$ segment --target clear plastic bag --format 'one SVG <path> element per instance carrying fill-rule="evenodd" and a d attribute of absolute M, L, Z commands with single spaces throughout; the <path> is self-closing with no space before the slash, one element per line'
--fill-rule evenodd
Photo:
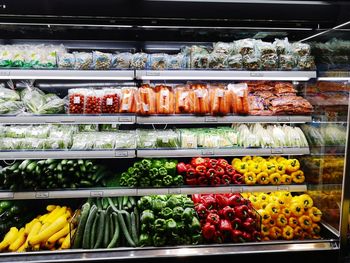
<path fill-rule="evenodd" d="M 227 59 L 226 61 L 227 55 L 224 53 L 216 53 L 212 52 L 209 57 L 209 68 L 216 69 L 228 68 L 227 67 L 227 63 L 226 65 Z"/>
<path fill-rule="evenodd" d="M 184 54 L 180 53 L 178 54 L 172 55 L 168 55 L 167 58 L 166 68 L 169 69 L 182 69 L 186 68 L 186 58 Z"/>
<path fill-rule="evenodd" d="M 179 141 L 179 134 L 177 131 L 171 130 L 165 130 L 161 131 L 157 131 L 156 134 L 156 138 L 155 147 L 158 148 L 177 148 L 180 146 Z"/>
<path fill-rule="evenodd" d="M 111 68 L 114 69 L 129 69 L 131 65 L 133 54 L 132 54 L 128 52 L 121 52 L 123 53 L 114 54 L 112 58 L 112 64 Z"/>
<path fill-rule="evenodd" d="M 266 54 L 261 56 L 261 69 L 267 70 L 271 70 L 279 68 L 278 67 L 278 56 L 276 54 L 270 53 L 272 54 Z"/>
<path fill-rule="evenodd" d="M 40 125 L 38 126 L 30 126 L 26 127 L 25 137 L 32 138 L 42 138 L 40 139 L 48 138 L 50 133 L 50 127 L 46 125 Z"/>
<path fill-rule="evenodd" d="M 135 149 L 136 147 L 136 132 L 134 131 L 118 131 L 115 142 L 115 149 Z"/>
<path fill-rule="evenodd" d="M 114 149 L 115 145 L 116 134 L 115 133 L 105 132 L 101 132 L 97 133 L 94 133 L 94 143 L 93 148 L 96 149 Z"/>
<path fill-rule="evenodd" d="M 168 55 L 164 53 L 156 53 L 154 54 L 150 54 L 148 58 L 147 68 L 151 70 L 165 70 L 167 65 Z"/>
<path fill-rule="evenodd" d="M 91 69 L 92 65 L 92 55 L 91 53 L 83 52 L 74 52 L 75 62 L 75 66 L 74 68 L 78 70 L 86 70 Z"/>
<path fill-rule="evenodd" d="M 155 85 L 156 99 L 156 113 L 159 114 L 174 114 L 175 110 L 174 95 L 172 88 L 169 86 L 161 85 L 157 85 L 156 87 Z"/>
<path fill-rule="evenodd" d="M 225 85 L 215 85 L 211 84 L 209 88 L 209 93 L 210 113 L 213 115 L 226 115 L 230 113 L 231 105 L 231 96 L 230 92 L 226 89 Z"/>
<path fill-rule="evenodd" d="M 294 69 L 296 65 L 296 61 L 294 56 L 293 55 L 285 54 L 286 55 L 282 54 L 279 57 L 279 68 L 282 70 L 290 70 Z"/>
<path fill-rule="evenodd" d="M 303 56 L 310 55 L 311 50 L 310 45 L 305 43 L 296 42 L 291 45 L 291 49 L 292 53 L 299 56 Z"/>
<path fill-rule="evenodd" d="M 147 84 L 143 84 L 138 90 L 140 98 L 140 114 L 145 115 L 150 115 L 155 114 L 157 113 L 156 108 L 156 104 L 158 103 L 156 100 L 157 96 L 156 95 L 155 89 L 151 87 Z"/>
<path fill-rule="evenodd" d="M 138 91 L 139 90 L 135 87 L 123 87 L 121 90 L 121 100 L 119 113 L 136 113 L 140 112 L 140 99 Z"/>
<path fill-rule="evenodd" d="M 233 113 L 240 114 L 248 114 L 250 110 L 249 108 L 248 91 L 248 85 L 245 83 L 241 83 L 239 84 L 230 84 L 228 85 L 228 89 L 231 93 L 232 99 L 232 109 Z"/>
<path fill-rule="evenodd" d="M 209 97 L 208 90 L 206 84 L 191 84 L 190 86 L 194 93 L 194 113 L 196 114 L 203 115 L 209 113 Z"/>
<path fill-rule="evenodd" d="M 78 126 L 79 128 L 79 132 L 97 132 L 99 128 L 98 125 L 99 124 L 80 124 Z"/>
<path fill-rule="evenodd" d="M 192 55 L 191 56 L 191 68 L 207 68 L 209 67 L 209 63 L 210 55 L 207 53 L 204 54 L 200 53 L 196 53 Z"/>
<path fill-rule="evenodd" d="M 187 129 L 181 129 L 179 130 L 181 137 L 181 148 L 194 148 L 194 149 L 198 147 L 197 140 L 197 135 L 193 130 Z"/>
<path fill-rule="evenodd" d="M 94 133 L 84 132 L 86 133 L 79 133 L 74 135 L 71 149 L 76 150 L 88 150 L 93 148 L 94 144 Z"/>
<path fill-rule="evenodd" d="M 25 53 L 24 46 L 18 46 L 16 45 L 12 47 L 12 67 L 16 67 L 23 68 L 25 65 Z"/>
<path fill-rule="evenodd" d="M 112 56 L 113 55 L 109 53 L 105 53 L 98 51 L 93 51 L 93 63 L 92 67 L 97 70 L 106 70 L 111 68 Z"/>
<path fill-rule="evenodd" d="M 284 55 L 289 53 L 290 49 L 290 44 L 287 37 L 283 39 L 275 39 L 275 41 L 273 43 L 274 46 L 278 55 Z"/>
<path fill-rule="evenodd" d="M 243 58 L 241 54 L 237 54 L 235 55 L 234 55 L 226 57 L 226 61 L 224 63 L 228 68 L 235 69 L 242 69 L 243 63 Z"/>
<path fill-rule="evenodd" d="M 272 54 L 276 55 L 276 50 L 275 46 L 271 43 L 267 42 L 264 42 L 260 40 L 256 41 L 255 40 L 256 49 L 258 53 L 262 56 Z"/>
<path fill-rule="evenodd" d="M 238 53 L 242 55 L 242 56 L 246 55 L 250 55 L 255 53 L 255 48 L 254 50 L 255 44 L 255 40 L 253 39 L 242 39 L 234 42 L 235 49 L 236 53 Z"/>
<path fill-rule="evenodd" d="M 25 108 L 23 102 L 19 101 L 0 101 L 0 114 L 6 114 L 17 115 L 25 111 Z"/>
<path fill-rule="evenodd" d="M 64 135 L 60 137 L 50 137 L 46 139 L 42 140 L 44 141 L 43 149 L 65 149 L 65 150 L 70 148 L 71 146 L 72 141 L 71 137 Z"/>
<path fill-rule="evenodd" d="M 156 135 L 157 135 L 155 131 L 151 130 L 139 130 L 141 129 L 137 130 L 137 148 L 156 148 L 156 139 L 157 139 Z"/>
<path fill-rule="evenodd" d="M 220 53 L 228 55 L 231 55 L 234 51 L 234 43 L 218 42 L 217 42 L 213 44 L 213 53 Z"/>
<path fill-rule="evenodd" d="M 103 88 L 102 107 L 102 113 L 110 113 L 108 114 L 118 113 L 119 111 L 120 101 L 121 93 L 120 89 L 112 88 L 105 88 L 104 90 Z"/>
<path fill-rule="evenodd" d="M 16 101 L 20 100 L 20 96 L 15 90 L 8 88 L 6 88 L 4 84 L 0 84 L 0 101 Z"/>
<path fill-rule="evenodd" d="M 25 106 L 28 112 L 36 114 L 40 114 L 40 109 L 44 106 L 46 102 L 45 98 L 45 94 L 40 90 L 36 88 L 29 85 L 28 85 L 26 89 L 21 93 L 21 99 Z"/>
<path fill-rule="evenodd" d="M 58 56 L 58 67 L 64 69 L 74 69 L 75 65 L 75 58 L 74 54 L 70 53 L 65 53 Z"/>
<path fill-rule="evenodd" d="M 45 103 L 42 107 L 38 109 L 37 114 L 53 114 L 64 113 L 65 101 L 54 94 L 46 94 L 45 97 Z"/>
<path fill-rule="evenodd" d="M 248 55 L 244 55 L 242 60 L 243 64 L 243 68 L 247 70 L 259 70 L 261 67 L 261 60 L 259 56 L 255 54 L 250 54 Z"/>
<path fill-rule="evenodd" d="M 68 91 L 69 105 L 69 114 L 84 114 L 85 98 L 87 91 L 87 89 L 71 89 Z"/>
<path fill-rule="evenodd" d="M 148 60 L 148 54 L 140 52 L 138 53 L 133 54 L 131 62 L 131 68 L 140 70 L 145 69 L 146 69 L 146 65 Z"/>
<path fill-rule="evenodd" d="M 306 55 L 298 58 L 297 63 L 297 68 L 300 70 L 314 70 L 316 68 L 313 56 Z"/>
<path fill-rule="evenodd" d="M 194 97 L 195 95 L 193 90 L 188 87 L 190 86 L 184 85 L 179 85 L 174 88 L 175 97 L 175 113 L 178 114 L 193 114 L 194 112 L 194 102 L 195 98 Z"/>
<path fill-rule="evenodd" d="M 4 136 L 4 137 L 13 138 L 25 138 L 26 134 L 26 129 L 30 127 L 31 126 L 21 126 L 16 125 L 12 126 L 5 126 L 3 130 Z"/>
<path fill-rule="evenodd" d="M 103 91 L 102 90 L 98 90 L 90 89 L 91 90 L 87 90 L 85 98 L 85 108 L 84 113 L 87 114 L 101 114 L 102 110 L 101 104 L 103 95 Z"/>
<path fill-rule="evenodd" d="M 0 67 L 5 68 L 12 67 L 12 50 L 11 46 L 6 45 L 2 45 L 0 49 Z"/>

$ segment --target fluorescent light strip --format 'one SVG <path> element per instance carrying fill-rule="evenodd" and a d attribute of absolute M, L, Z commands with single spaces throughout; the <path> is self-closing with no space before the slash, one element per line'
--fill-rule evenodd
<path fill-rule="evenodd" d="M 348 81 L 348 82 L 350 81 L 350 77 L 320 77 L 316 79 L 319 81 Z"/>
<path fill-rule="evenodd" d="M 35 26 L 48 26 L 46 27 L 55 26 L 66 26 L 73 27 L 71 26 L 88 27 L 101 27 L 118 28 L 131 28 L 134 26 L 130 25 L 109 25 L 104 24 L 99 25 L 89 24 L 67 24 L 49 23 L 16 23 L 6 22 L 2 22 L 0 25 L 16 25 Z"/>
<path fill-rule="evenodd" d="M 331 4 L 325 1 L 291 1 L 271 0 L 243 0 L 148 0 L 146 1 L 155 2 L 213 2 L 218 3 L 216 2 L 223 3 L 232 3 L 253 4 L 285 4 L 290 5 L 290 4 L 294 5 L 298 4 L 299 5 L 331 5 Z"/>
<path fill-rule="evenodd" d="M 300 30 L 306 31 L 310 31 L 314 29 L 310 28 L 285 28 L 265 27 L 224 27 L 210 26 L 212 27 L 206 26 L 151 26 L 145 25 L 147 26 L 137 26 L 141 28 L 156 29 L 165 29 L 169 28 L 178 29 L 180 28 L 185 29 L 208 29 L 212 28 L 219 29 L 228 29 L 247 30 L 293 30 L 302 31 Z"/>
<path fill-rule="evenodd" d="M 165 76 L 142 76 L 138 78 L 141 80 L 271 80 L 284 81 L 282 80 L 291 81 L 307 81 L 311 78 L 307 77 L 248 77 L 250 76 L 244 77 L 217 77 L 193 76 L 188 76 L 184 77 L 178 76 L 173 76 L 169 77 Z"/>
<path fill-rule="evenodd" d="M 109 77 L 89 76 L 45 76 L 35 75 L 27 76 L 29 75 L 23 76 L 18 75 L 14 76 L 0 76 L 0 79 L 30 79 L 53 80 L 133 80 L 133 77 Z"/>

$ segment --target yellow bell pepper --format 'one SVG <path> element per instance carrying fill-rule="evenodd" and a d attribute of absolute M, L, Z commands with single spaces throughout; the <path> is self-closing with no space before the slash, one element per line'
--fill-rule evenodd
<path fill-rule="evenodd" d="M 303 230 L 300 226 L 296 226 L 294 229 L 293 233 L 295 238 L 297 239 L 301 239 L 303 236 L 304 231 Z"/>
<path fill-rule="evenodd" d="M 292 227 L 290 226 L 287 226 L 283 227 L 282 233 L 282 237 L 286 240 L 292 240 L 294 236 L 294 232 Z"/>
<path fill-rule="evenodd" d="M 281 213 L 285 215 L 286 218 L 289 218 L 291 215 L 291 210 L 287 207 L 285 207 L 281 209 Z"/>
<path fill-rule="evenodd" d="M 269 195 L 268 195 L 264 193 L 260 193 L 258 196 L 258 198 L 262 201 L 269 201 Z"/>
<path fill-rule="evenodd" d="M 253 195 L 249 197 L 248 200 L 250 200 L 250 201 L 255 208 L 257 206 L 259 201 L 258 197 L 257 197 Z"/>
<path fill-rule="evenodd" d="M 311 235 L 319 235 L 321 231 L 321 229 L 319 225 L 315 223 L 313 223 L 310 228 L 309 230 L 308 230 Z"/>
<path fill-rule="evenodd" d="M 284 157 L 280 156 L 278 156 L 276 160 L 277 160 L 278 163 L 283 163 L 288 160 Z"/>
<path fill-rule="evenodd" d="M 260 172 L 257 176 L 257 180 L 258 184 L 263 184 L 261 185 L 269 184 L 269 175 L 265 172 Z"/>
<path fill-rule="evenodd" d="M 296 159 L 289 159 L 287 162 L 286 171 L 290 173 L 294 172 L 300 169 L 300 162 Z"/>
<path fill-rule="evenodd" d="M 270 219 L 271 219 L 271 217 L 269 213 L 267 213 L 267 211 L 263 209 L 260 209 L 257 211 L 261 217 L 262 223 L 266 225 L 268 224 Z"/>
<path fill-rule="evenodd" d="M 291 212 L 293 216 L 297 217 L 302 216 L 304 212 L 302 204 L 301 204 L 298 202 L 293 202 L 290 207 Z"/>
<path fill-rule="evenodd" d="M 267 201 L 260 201 L 259 204 L 261 209 L 266 209 L 266 206 L 270 203 Z"/>
<path fill-rule="evenodd" d="M 264 236 L 268 236 L 270 233 L 270 227 L 267 225 L 262 225 L 261 228 L 261 234 Z"/>
<path fill-rule="evenodd" d="M 280 198 L 286 203 L 284 204 L 289 204 L 293 198 L 291 194 L 291 192 L 287 191 L 280 191 L 279 194 L 279 198 Z"/>
<path fill-rule="evenodd" d="M 241 162 L 241 159 L 238 158 L 234 158 L 231 163 L 232 167 L 236 169 L 236 165 L 239 165 L 237 164 Z"/>
<path fill-rule="evenodd" d="M 281 176 L 280 174 L 275 172 L 275 173 L 270 174 L 269 177 L 269 182 L 274 185 L 279 185 L 281 181 Z"/>
<path fill-rule="evenodd" d="M 280 205 L 276 202 L 272 202 L 268 204 L 265 209 L 269 215 L 273 218 L 276 218 L 278 215 L 280 211 Z"/>
<path fill-rule="evenodd" d="M 311 218 L 313 222 L 319 222 L 321 220 L 322 212 L 316 207 L 310 207 L 312 208 L 308 209 L 308 214 L 310 218 Z"/>
<path fill-rule="evenodd" d="M 280 174 L 281 175 L 285 174 L 286 168 L 285 164 L 283 163 L 279 163 L 281 162 L 277 163 L 276 170 L 276 172 Z"/>
<path fill-rule="evenodd" d="M 252 158 L 251 156 L 245 156 L 242 158 L 242 162 L 246 162 L 253 159 Z"/>
<path fill-rule="evenodd" d="M 288 221 L 284 214 L 280 214 L 277 216 L 276 223 L 278 227 L 283 227 L 287 225 Z"/>
<path fill-rule="evenodd" d="M 267 161 L 272 161 L 273 162 L 278 160 L 276 159 L 280 156 L 271 155 L 273 156 L 269 156 L 267 159 Z"/>
<path fill-rule="evenodd" d="M 270 228 L 276 226 L 276 220 L 272 218 L 270 218 L 268 222 L 268 225 Z"/>
<path fill-rule="evenodd" d="M 270 238 L 276 240 L 280 238 L 282 234 L 282 232 L 280 228 L 275 226 L 273 227 L 271 227 L 269 235 Z"/>
<path fill-rule="evenodd" d="M 266 171 L 268 174 L 272 174 L 276 172 L 276 166 L 273 162 L 269 161 L 265 163 L 266 165 Z"/>
<path fill-rule="evenodd" d="M 292 177 L 290 175 L 284 174 L 281 176 L 281 184 L 285 184 L 287 185 L 291 184 L 292 180 Z"/>
<path fill-rule="evenodd" d="M 311 218 L 310 217 L 306 215 L 303 215 L 299 217 L 298 220 L 300 227 L 304 229 L 305 230 L 307 230 L 311 228 L 312 222 Z"/>
<path fill-rule="evenodd" d="M 236 163 L 236 168 L 235 166 L 236 171 L 237 171 L 241 174 L 243 174 L 247 172 L 248 172 L 248 164 L 245 162 L 238 162 L 240 163 Z"/>
<path fill-rule="evenodd" d="M 312 198 L 308 195 L 307 194 L 303 194 L 299 196 L 298 197 L 298 201 L 302 204 L 303 204 L 304 209 L 305 208 L 309 208 L 313 207 L 313 202 Z"/>
<path fill-rule="evenodd" d="M 295 183 L 303 183 L 305 180 L 304 172 L 300 170 L 296 171 L 291 173 L 292 181 Z"/>
<path fill-rule="evenodd" d="M 261 162 L 266 160 L 262 157 L 260 156 L 259 156 L 254 156 L 252 160 L 255 162 L 260 163 Z"/>
<path fill-rule="evenodd" d="M 251 172 L 245 172 L 244 175 L 245 184 L 249 185 L 253 185 L 256 184 L 256 180 L 257 180 L 255 173 Z"/>
<path fill-rule="evenodd" d="M 254 162 L 253 162 L 249 164 L 248 170 L 255 173 L 256 174 L 260 173 L 261 171 L 261 169 L 258 163 Z"/>
<path fill-rule="evenodd" d="M 288 220 L 288 225 L 292 227 L 292 228 L 296 228 L 298 225 L 298 221 L 296 217 L 290 217 Z"/>

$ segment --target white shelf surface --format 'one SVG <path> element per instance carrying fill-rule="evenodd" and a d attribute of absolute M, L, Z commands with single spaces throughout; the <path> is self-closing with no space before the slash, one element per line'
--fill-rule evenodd
<path fill-rule="evenodd" d="M 134 124 L 136 121 L 136 117 L 133 115 L 72 115 L 58 114 L 56 115 L 24 115 L 12 116 L 0 115 L 0 123 L 5 124 L 45 124 L 49 123 L 70 124 L 91 124 L 95 123 L 104 124 Z"/>
<path fill-rule="evenodd" d="M 61 79 L 91 80 L 133 80 L 135 76 L 134 70 L 72 70 L 50 69 L 40 69 L 36 70 L 30 69 L 0 69 L 0 79 L 50 79 L 54 80 Z"/>
<path fill-rule="evenodd" d="M 165 70 L 161 71 L 153 70 L 136 70 L 136 79 L 143 80 L 266 80 L 303 81 L 307 81 L 312 78 L 316 78 L 316 71 L 243 71 L 221 70 L 202 70 Z"/>
<path fill-rule="evenodd" d="M 211 194 L 228 193 L 261 192 L 270 192 L 284 190 L 292 192 L 305 192 L 308 187 L 304 184 L 299 185 L 282 185 L 278 186 L 272 185 L 256 185 L 252 186 L 240 185 L 220 186 L 214 187 L 215 186 L 201 187 L 181 187 L 159 188 L 107 188 L 103 189 L 99 188 L 95 189 L 77 189 L 57 190 L 16 192 L 6 191 L 0 191 L 0 200 L 6 200 L 43 199 L 75 198 L 102 197 L 131 196 L 157 195 L 166 194 Z"/>

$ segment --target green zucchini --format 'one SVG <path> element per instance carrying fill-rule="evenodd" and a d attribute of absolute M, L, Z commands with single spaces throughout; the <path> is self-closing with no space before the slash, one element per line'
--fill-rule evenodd
<path fill-rule="evenodd" d="M 109 242 L 110 228 L 110 224 L 112 223 L 114 223 L 110 221 L 111 210 L 107 208 L 106 213 L 104 225 L 104 231 L 100 231 L 103 233 L 103 241 L 102 245 L 105 249 L 108 246 Z"/>
<path fill-rule="evenodd" d="M 106 211 L 103 210 L 100 212 L 98 224 L 100 228 L 99 227 L 98 232 L 97 239 L 93 247 L 94 249 L 99 248 L 101 247 L 103 240 L 104 231 L 103 230 L 104 226 L 106 229 L 108 226 L 104 224 L 106 216 Z"/>
<path fill-rule="evenodd" d="M 131 216 L 130 214 L 131 220 L 131 235 L 134 242 L 137 247 L 139 242 L 138 237 L 139 239 L 136 223 L 136 218 L 134 212 L 131 212 Z"/>
<path fill-rule="evenodd" d="M 126 240 L 130 246 L 134 247 L 136 246 L 130 235 L 126 225 L 124 221 L 123 217 L 121 213 L 118 213 L 118 221 L 120 225 L 122 231 Z"/>
<path fill-rule="evenodd" d="M 90 248 L 93 248 L 96 242 L 99 231 L 100 231 L 101 225 L 97 224 L 99 223 L 99 219 L 101 216 L 101 214 L 100 216 L 98 212 L 94 220 L 92 227 L 90 241 Z M 103 228 L 103 225 L 102 226 Z"/>
<path fill-rule="evenodd" d="M 115 227 L 115 228 L 112 240 L 110 242 L 107 247 L 108 248 L 112 248 L 116 247 L 119 239 L 120 233 L 120 229 L 118 219 L 118 215 L 114 212 L 113 211 L 112 215 Z"/>
<path fill-rule="evenodd" d="M 85 227 L 89 215 L 90 209 L 91 207 L 89 201 L 82 206 L 80 220 L 77 229 L 75 237 L 73 244 L 73 248 L 75 248 L 76 249 L 81 247 L 82 240 Z"/>
<path fill-rule="evenodd" d="M 89 247 L 90 243 L 90 240 L 91 236 L 90 236 L 92 228 L 93 222 L 97 213 L 98 210 L 96 205 L 92 205 L 92 207 L 91 207 L 84 231 L 82 246 L 82 248 L 87 249 L 91 247 Z"/>

